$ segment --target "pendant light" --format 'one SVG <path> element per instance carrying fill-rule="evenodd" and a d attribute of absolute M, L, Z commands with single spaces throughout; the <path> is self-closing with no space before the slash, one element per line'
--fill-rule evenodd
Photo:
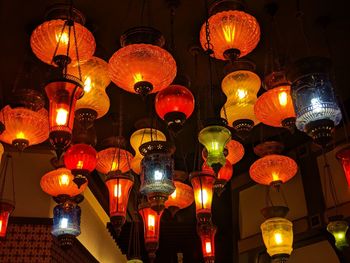
<path fill-rule="evenodd" d="M 343 168 L 345 176 L 346 176 L 347 181 L 349 188 L 350 186 L 350 146 L 346 146 L 348 147 L 343 148 L 336 153 L 336 157 L 340 162 Z"/>
<path fill-rule="evenodd" d="M 197 232 L 200 237 L 201 241 L 203 257 L 205 263 L 214 263 L 215 261 L 215 238 L 217 227 L 215 226 L 211 223 L 207 223 L 203 224 L 199 223 L 197 226 Z"/>
<path fill-rule="evenodd" d="M 215 1 L 210 8 L 209 13 L 209 18 L 206 23 L 202 26 L 200 33 L 200 41 L 204 50 L 211 50 L 213 57 L 223 60 L 231 60 L 231 61 L 249 54 L 258 44 L 260 37 L 260 28 L 256 19 L 249 14 L 243 11 L 244 7 L 242 1 L 232 0 L 222 0 L 220 1 Z M 206 38 L 206 32 L 208 29 L 210 33 L 211 45 L 208 46 Z M 205 25 L 209 23 L 209 27 Z"/>
<path fill-rule="evenodd" d="M 130 164 L 133 160 L 133 156 L 129 151 L 122 149 L 118 147 L 108 147 L 108 148 L 100 151 L 97 155 L 97 161 L 96 170 L 101 173 L 106 175 L 110 172 L 121 171 L 119 172 L 125 173 L 129 171 L 130 169 Z"/>
<path fill-rule="evenodd" d="M 226 145 L 227 153 L 226 159 L 233 165 L 237 163 L 244 157 L 245 151 L 243 145 L 239 142 L 235 140 L 231 139 Z"/>
<path fill-rule="evenodd" d="M 335 245 L 337 249 L 342 250 L 347 247 L 349 246 L 346 236 L 348 228 L 348 223 L 344 219 L 342 216 L 334 216 L 336 217 L 331 217 L 330 220 L 329 224 L 327 226 L 327 231 L 332 234 L 335 240 Z"/>

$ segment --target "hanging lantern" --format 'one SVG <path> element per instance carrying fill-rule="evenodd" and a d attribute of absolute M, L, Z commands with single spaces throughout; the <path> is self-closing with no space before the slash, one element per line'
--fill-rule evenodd
<path fill-rule="evenodd" d="M 61 203 L 69 197 L 70 198 L 80 195 L 86 188 L 88 184 L 87 180 L 79 189 L 73 181 L 74 177 L 70 170 L 62 167 L 47 173 L 42 177 L 40 181 L 40 185 L 43 191 L 49 195 L 54 197 L 57 202 Z"/>
<path fill-rule="evenodd" d="M 243 157 L 245 153 L 245 152 L 244 148 L 242 144 L 235 140 L 231 140 L 226 144 L 226 148 L 228 152 L 226 159 L 233 165 L 239 162 Z"/>
<path fill-rule="evenodd" d="M 149 27 L 136 27 L 129 30 L 121 36 L 120 40 L 122 48 L 113 54 L 109 61 L 109 70 L 112 81 L 119 87 L 127 91 L 143 95 L 157 92 L 169 86 L 175 77 L 176 75 L 176 63 L 171 54 L 164 49 L 165 39 L 159 31 Z"/>
<path fill-rule="evenodd" d="M 78 188 L 80 188 L 87 181 L 86 176 L 95 169 L 97 162 L 97 154 L 96 150 L 92 147 L 88 145 L 84 144 L 75 144 L 70 147 L 64 155 L 64 163 L 67 168 L 72 171 L 72 173 L 74 176 L 73 182 L 77 184 Z"/>
<path fill-rule="evenodd" d="M 331 83 L 329 74 L 330 68 L 330 60 L 326 58 L 316 57 L 309 57 L 298 60 L 287 72 L 287 77 L 292 83 L 291 90 L 292 98 L 296 115 L 296 126 L 299 130 L 307 133 L 319 145 L 324 146 L 328 144 L 332 138 L 332 133 L 334 126 L 338 125 L 342 118 L 341 111 L 337 103 L 336 97 Z"/>
<path fill-rule="evenodd" d="M 197 232 L 200 237 L 202 246 L 202 250 L 204 261 L 206 263 L 214 263 L 215 261 L 215 238 L 217 227 L 210 223 L 208 224 L 199 224 L 197 227 Z"/>
<path fill-rule="evenodd" d="M 106 175 L 110 172 L 118 171 L 118 169 L 122 173 L 127 173 L 130 169 L 130 163 L 132 162 L 133 158 L 132 154 L 129 152 L 123 149 L 116 147 L 111 147 L 98 152 L 97 157 L 98 162 L 97 160 L 96 170 L 101 173 Z"/>
<path fill-rule="evenodd" d="M 0 113 L 0 120 L 6 124 L 6 129 L 0 136 L 0 140 L 6 143 L 11 144 L 17 148 L 21 151 L 28 146 L 38 144 L 44 142 L 48 137 L 48 115 L 47 111 L 43 108 L 36 112 L 29 109 L 23 108 L 12 108 L 9 106 L 5 106 Z"/>
<path fill-rule="evenodd" d="M 160 220 L 163 212 L 162 210 L 159 214 L 151 208 L 150 204 L 146 202 L 147 203 L 141 203 L 139 206 L 139 213 L 141 216 L 143 220 L 144 228 L 144 235 L 146 250 L 147 250 L 150 261 L 152 262 L 155 260 L 156 256 L 156 252 L 158 248 L 159 243 L 160 225 Z"/>
<path fill-rule="evenodd" d="M 155 100 L 155 108 L 157 113 L 160 118 L 166 121 L 169 128 L 175 131 L 179 131 L 182 127 L 186 119 L 188 119 L 194 110 L 195 103 L 194 98 L 191 92 L 185 86 L 173 84 L 157 93 Z"/>
<path fill-rule="evenodd" d="M 200 41 L 203 48 L 205 50 L 211 49 L 213 53 L 212 56 L 218 59 L 225 60 L 234 60 L 240 57 L 246 56 L 248 54 L 256 47 L 260 39 L 260 28 L 256 19 L 249 14 L 242 11 L 243 7 L 241 1 L 223 0 L 225 1 L 220 1 L 214 2 L 209 11 L 210 15 L 208 22 L 209 23 L 210 41 L 211 46 L 207 47 L 206 32 L 206 24 L 203 24 L 200 33 Z"/>
<path fill-rule="evenodd" d="M 194 196 L 192 187 L 180 181 L 176 180 L 174 180 L 175 190 L 169 197 L 167 201 L 165 203 L 165 207 L 169 210 L 172 215 L 173 218 L 177 212 L 181 209 L 183 209 L 190 206 L 194 201 Z"/>
<path fill-rule="evenodd" d="M 226 159 L 224 154 L 224 150 L 227 142 L 231 139 L 231 134 L 229 130 L 225 127 L 220 125 L 210 125 L 200 130 L 198 137 L 200 143 L 205 146 L 208 153 L 207 162 L 208 165 L 213 168 L 216 174 L 220 169 L 226 163 Z"/>
<path fill-rule="evenodd" d="M 84 83 L 84 94 L 82 98 L 78 100 L 76 106 L 75 111 L 75 115 L 77 119 L 85 128 L 89 128 L 93 125 L 93 121 L 104 116 L 108 112 L 110 105 L 110 101 L 108 96 L 105 91 L 106 87 L 111 83 L 108 71 L 108 63 L 101 59 L 97 57 L 93 57 L 89 60 L 81 65 L 82 82 Z M 70 66 L 68 68 L 68 74 L 78 77 L 79 75 L 79 71 L 78 67 Z"/>
<path fill-rule="evenodd" d="M 137 174 L 141 174 L 141 162 L 144 156 L 140 153 L 139 148 L 142 144 L 155 140 L 158 141 L 166 141 L 166 136 L 160 131 L 156 129 L 150 128 L 143 128 L 145 129 L 140 129 L 136 131 L 131 135 L 130 139 L 130 143 L 135 152 L 135 156 L 131 162 L 131 167 L 133 171 Z"/>
<path fill-rule="evenodd" d="M 211 209 L 213 193 L 213 186 L 215 182 L 216 178 L 214 174 L 207 171 L 203 172 L 192 172 L 190 175 L 190 180 L 193 188 L 196 207 L 196 212 L 197 220 L 201 222 L 209 222 L 211 219 Z"/>
<path fill-rule="evenodd" d="M 283 145 L 281 143 L 273 141 L 268 141 L 258 145 L 254 148 L 254 152 L 261 158 L 254 162 L 251 166 L 249 172 L 251 179 L 255 181 L 256 183 L 264 185 L 271 185 L 277 187 L 284 183 L 288 181 L 296 175 L 298 168 L 296 162 L 292 159 L 286 156 L 280 155 L 283 149 Z"/>
<path fill-rule="evenodd" d="M 30 39 L 30 43 L 33 53 L 43 62 L 52 65 L 57 65 L 57 62 L 68 55 L 68 63 L 76 64 L 79 57 L 80 62 L 86 61 L 91 58 L 95 51 L 96 43 L 95 45 L 95 40 L 91 32 L 83 26 L 85 22 L 85 18 L 80 11 L 68 5 L 60 4 L 52 6 L 47 15 L 48 19 L 49 20 L 40 25 L 33 31 Z M 79 55 L 76 54 L 75 46 L 79 51 Z M 53 53 L 56 56 L 53 58 Z"/>
<path fill-rule="evenodd" d="M 350 186 L 350 146 L 347 146 L 336 153 L 336 158 L 341 162 L 347 181 L 349 188 Z"/>
<path fill-rule="evenodd" d="M 152 142 L 145 143 L 140 146 L 140 151 L 144 156 L 141 164 L 142 166 L 142 173 L 141 178 L 142 184 L 140 188 L 140 192 L 145 195 L 146 195 L 149 201 L 152 208 L 159 213 L 161 211 L 165 208 L 164 204 L 170 194 L 174 192 L 175 188 L 173 181 L 174 165 L 174 161 L 171 156 L 175 150 L 174 147 L 172 147 L 165 142 L 161 141 L 150 141 Z"/>
<path fill-rule="evenodd" d="M 134 183 L 134 179 L 132 175 L 122 174 L 119 169 L 119 172 L 110 172 L 107 176 L 106 182 L 105 183 L 108 189 L 109 193 L 109 210 L 111 223 L 115 226 L 117 234 L 118 235 L 120 234 L 121 228 L 124 225 L 126 216 L 128 201 L 130 192 Z"/>
<path fill-rule="evenodd" d="M 223 191 L 226 184 L 232 177 L 233 173 L 233 167 L 229 161 L 227 159 L 226 162 L 224 166 L 222 167 L 221 168 L 218 173 L 213 188 L 218 195 L 219 197 Z M 206 171 L 210 173 L 214 173 L 214 172 L 211 167 L 208 166 L 206 162 L 204 162 L 202 166 L 202 171 Z"/>
<path fill-rule="evenodd" d="M 9 203 L 5 201 L 0 201 L 0 237 L 2 238 L 6 237 L 7 228 L 8 224 L 9 217 L 10 215 L 13 211 L 15 207 L 14 206 L 14 205 Z"/>
<path fill-rule="evenodd" d="M 337 216 L 329 218 L 331 219 L 327 226 L 327 231 L 333 235 L 335 240 L 335 245 L 339 250 L 343 250 L 344 248 L 349 246 L 346 236 L 348 228 L 348 222 L 344 220 L 342 216 Z"/>
<path fill-rule="evenodd" d="M 75 237 L 79 236 L 81 232 L 80 230 L 80 226 L 81 210 L 79 206 L 71 203 L 66 203 L 62 204 L 56 205 L 53 211 L 53 225 L 51 233 L 58 239 L 60 246 L 64 249 L 70 248 L 73 244 Z"/>

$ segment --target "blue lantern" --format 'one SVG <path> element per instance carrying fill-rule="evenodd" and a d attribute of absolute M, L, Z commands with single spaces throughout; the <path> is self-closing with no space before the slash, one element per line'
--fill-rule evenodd
<path fill-rule="evenodd" d="M 162 141 L 151 141 L 140 146 L 140 151 L 144 156 L 141 164 L 142 170 L 141 176 L 142 178 L 142 184 L 140 190 L 142 194 L 146 195 L 151 205 L 151 208 L 159 213 L 165 208 L 164 204 L 170 194 L 174 193 L 175 187 L 173 182 L 174 162 L 171 156 L 174 150 L 172 146 L 171 148 L 166 142 Z"/>
<path fill-rule="evenodd" d="M 292 98 L 296 114 L 296 127 L 301 131 L 305 132 L 314 139 L 314 141 L 322 146 L 324 146 L 328 144 L 332 138 L 332 133 L 334 126 L 338 125 L 342 118 L 341 111 L 338 105 L 329 75 L 330 69 L 330 59 L 319 57 L 307 57 L 299 60 L 290 67 L 287 73 L 287 77 L 292 83 L 291 88 Z"/>
<path fill-rule="evenodd" d="M 53 211 L 53 227 L 51 233 L 56 237 L 57 237 L 61 247 L 64 248 L 68 248 L 72 246 L 74 238 L 81 234 L 80 228 L 81 208 L 77 205 L 69 203 L 62 204 L 56 205 Z"/>

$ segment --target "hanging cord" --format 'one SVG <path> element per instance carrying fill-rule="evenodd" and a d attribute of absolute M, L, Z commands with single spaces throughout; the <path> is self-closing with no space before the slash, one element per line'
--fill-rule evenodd
<path fill-rule="evenodd" d="M 327 180 L 328 178 L 329 186 L 329 191 L 333 200 L 334 204 L 335 211 L 338 216 L 338 207 L 339 203 L 336 192 L 333 178 L 329 164 L 326 155 L 324 147 L 322 152 L 324 159 L 324 167 L 325 185 L 326 191 L 327 189 Z M 326 197 L 327 195 L 327 190 L 326 192 Z"/>
<path fill-rule="evenodd" d="M 311 51 L 309 41 L 307 36 L 305 32 L 304 23 L 304 14 L 301 8 L 300 0 L 296 0 L 296 7 L 297 11 L 296 13 L 296 17 L 299 23 L 300 31 L 303 38 L 303 39 L 307 52 L 308 57 L 311 53 Z"/>
<path fill-rule="evenodd" d="M 175 42 L 174 29 L 175 19 L 176 9 L 175 5 L 171 5 L 170 8 L 170 41 L 171 39 L 170 45 L 170 49 L 174 56 L 175 50 Z"/>

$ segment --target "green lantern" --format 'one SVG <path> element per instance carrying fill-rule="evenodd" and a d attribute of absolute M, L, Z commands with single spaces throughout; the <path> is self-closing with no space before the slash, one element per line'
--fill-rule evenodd
<path fill-rule="evenodd" d="M 346 221 L 342 220 L 334 220 L 336 221 L 331 221 L 327 226 L 327 231 L 331 233 L 334 236 L 335 240 L 335 246 L 340 250 L 341 250 L 345 247 L 348 247 L 349 245 L 347 241 L 346 234 L 348 229 L 348 225 Z"/>
<path fill-rule="evenodd" d="M 201 130 L 198 136 L 199 142 L 204 145 L 208 153 L 207 164 L 212 167 L 217 174 L 220 169 L 226 162 L 226 158 L 224 154 L 224 149 L 227 143 L 231 138 L 231 133 L 226 127 L 218 125 L 210 125 Z"/>

